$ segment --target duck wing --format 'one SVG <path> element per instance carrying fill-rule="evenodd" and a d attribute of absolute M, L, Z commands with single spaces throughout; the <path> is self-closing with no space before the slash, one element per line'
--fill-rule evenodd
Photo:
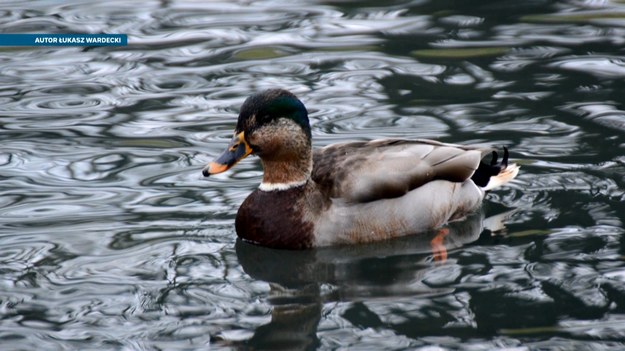
<path fill-rule="evenodd" d="M 367 202 L 401 196 L 414 189 L 434 180 L 446 180 L 452 182 L 463 182 L 471 177 L 479 167 L 481 159 L 493 149 L 479 146 L 448 144 L 424 139 L 414 140 L 392 139 L 384 139 L 365 142 L 357 142 L 334 144 L 314 151 L 312 178 L 326 194 L 333 198 L 340 198 L 350 202 Z"/>

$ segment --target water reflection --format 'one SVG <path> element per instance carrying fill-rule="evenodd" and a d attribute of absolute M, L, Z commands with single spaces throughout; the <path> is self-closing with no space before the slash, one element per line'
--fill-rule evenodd
<path fill-rule="evenodd" d="M 374 1 L 173 1 L 38 1 L 1 3 L 0 32 L 128 33 L 130 46 L 114 48 L 1 48 L 0 53 L 0 268 L 0 338 L 5 349 L 186 349 L 248 347 L 411 349 L 619 349 L 625 341 L 625 236 L 624 76 L 625 10 L 622 1 L 586 1 L 568 0 L 517 2 L 494 0 L 475 2 L 414 0 Z M 444 141 L 506 145 L 523 170 L 515 183 L 486 197 L 485 213 L 497 213 L 514 208 L 501 235 L 449 233 L 440 237 L 447 253 L 429 240 L 410 239 L 359 248 L 334 248 L 295 255 L 236 244 L 233 223 L 238 206 L 259 181 L 261 170 L 256 160 L 247 160 L 231 174 L 200 181 L 199 170 L 229 139 L 241 101 L 252 93 L 275 86 L 295 91 L 309 107 L 315 145 L 383 137 L 435 138 Z"/>
<path fill-rule="evenodd" d="M 512 213 L 503 213 L 484 220 L 481 211 L 462 221 L 453 222 L 443 229 L 444 235 L 439 231 L 379 243 L 344 247 L 326 248 L 304 251 L 275 250 L 237 241 L 236 250 L 238 260 L 245 272 L 255 279 L 269 282 L 271 288 L 267 298 L 272 307 L 270 322 L 257 328 L 250 339 L 236 342 L 254 349 L 313 349 L 318 345 L 317 330 L 324 304 L 335 302 L 352 302 L 351 306 L 344 314 L 344 318 L 356 326 L 380 323 L 380 318 L 359 301 L 370 301 L 374 299 L 389 301 L 402 296 L 421 298 L 451 293 L 460 273 L 447 258 L 449 252 L 478 239 L 484 228 L 484 222 L 492 228 L 488 235 L 504 230 L 503 221 Z M 221 337 L 228 337 L 226 331 Z"/>

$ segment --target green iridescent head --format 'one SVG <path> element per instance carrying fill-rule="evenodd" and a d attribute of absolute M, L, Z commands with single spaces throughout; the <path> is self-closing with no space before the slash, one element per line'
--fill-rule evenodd
<path fill-rule="evenodd" d="M 307 110 L 302 102 L 293 94 L 288 91 L 281 89 L 269 89 L 251 96 L 247 98 L 241 107 L 236 128 L 236 132 L 245 132 L 248 136 L 255 130 L 276 121 L 277 119 L 284 118 L 290 119 L 300 126 L 307 136 L 311 138 L 311 133 Z"/>
<path fill-rule="evenodd" d="M 248 155 L 253 154 L 263 157 L 290 160 L 300 157 L 306 158 L 310 154 L 311 134 L 307 110 L 304 105 L 294 94 L 282 89 L 271 89 L 253 95 L 246 99 L 241 108 L 233 138 L 224 152 L 204 168 L 203 173 L 206 176 L 223 172 L 229 169 Z"/>

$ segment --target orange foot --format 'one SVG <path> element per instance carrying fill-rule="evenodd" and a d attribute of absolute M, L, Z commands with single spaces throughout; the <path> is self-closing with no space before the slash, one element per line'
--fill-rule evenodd
<path fill-rule="evenodd" d="M 449 228 L 442 228 L 437 231 L 437 233 L 430 243 L 432 248 L 433 258 L 435 262 L 440 262 L 442 263 L 446 261 L 448 256 L 446 248 L 444 244 L 445 237 L 449 234 Z"/>

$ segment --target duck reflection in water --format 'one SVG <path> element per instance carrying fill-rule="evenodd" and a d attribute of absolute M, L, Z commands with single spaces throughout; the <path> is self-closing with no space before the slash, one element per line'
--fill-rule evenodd
<path fill-rule="evenodd" d="M 330 302 L 353 302 L 355 310 L 369 314 L 368 318 L 381 319 L 357 301 L 388 298 L 436 296 L 451 293 L 455 289 L 438 283 L 435 288 L 428 281 L 435 269 L 446 263 L 450 251 L 477 240 L 481 233 L 492 233 L 503 229 L 502 221 L 509 217 L 510 212 L 484 219 L 483 212 L 479 211 L 465 220 L 451 223 L 442 230 L 431 232 L 425 235 L 401 238 L 365 245 L 355 245 L 303 251 L 289 251 L 272 249 L 238 241 L 236 245 L 237 257 L 245 272 L 255 279 L 270 283 L 268 302 L 272 305 L 271 322 L 257 328 L 250 339 L 243 341 L 220 340 L 216 343 L 234 344 L 242 349 L 301 350 L 315 349 L 319 344 L 317 330 L 322 314 L 323 304 Z M 342 317 L 354 324 L 360 324 L 358 313 L 352 316 L 347 313 Z M 331 286 L 330 292 L 324 287 Z"/>

